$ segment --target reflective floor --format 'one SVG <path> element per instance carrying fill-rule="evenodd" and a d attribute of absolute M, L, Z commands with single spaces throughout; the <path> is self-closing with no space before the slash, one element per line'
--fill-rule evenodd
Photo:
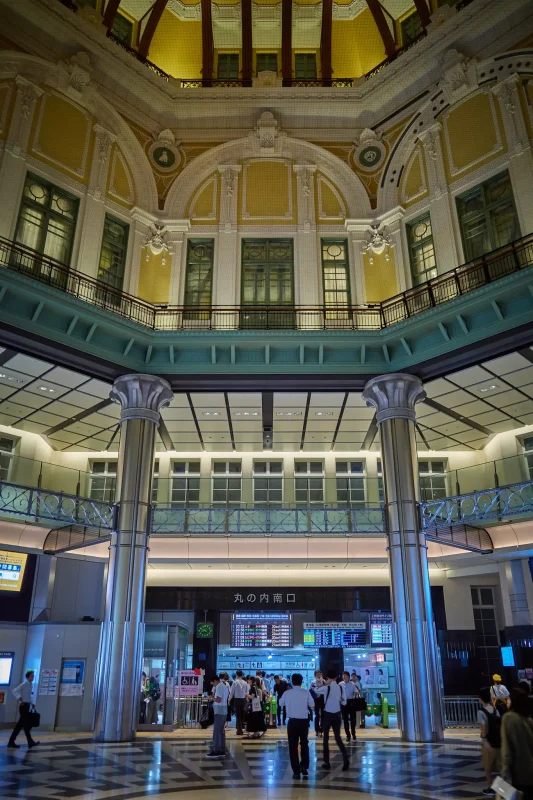
<path fill-rule="evenodd" d="M 88 738 L 51 736 L 44 735 L 38 748 L 29 753 L 21 736 L 19 751 L 5 748 L 6 736 L 0 743 L 0 796 L 5 800 L 12 798 L 67 798 L 101 800 L 109 798 L 178 798 L 199 800 L 199 790 L 207 800 L 258 800 L 294 798 L 353 800 L 360 798 L 403 798 L 410 800 L 421 798 L 478 798 L 485 786 L 480 760 L 480 747 L 474 736 L 456 737 L 440 745 L 411 745 L 383 737 L 372 740 L 365 738 L 350 748 L 351 761 L 349 772 L 341 772 L 342 761 L 334 746 L 331 752 L 331 772 L 320 770 L 322 748 L 313 735 L 310 739 L 311 765 L 309 779 L 293 780 L 285 741 L 281 738 L 256 740 L 228 739 L 227 757 L 222 761 L 205 760 L 208 749 L 205 735 L 185 738 L 184 734 L 162 737 L 140 737 L 135 743 L 96 745 Z"/>

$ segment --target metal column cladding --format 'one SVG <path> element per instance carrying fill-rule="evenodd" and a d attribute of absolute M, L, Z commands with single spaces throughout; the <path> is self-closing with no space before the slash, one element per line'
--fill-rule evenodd
<path fill-rule="evenodd" d="M 102 627 L 96 677 L 94 740 L 99 741 L 119 742 L 134 740 L 138 712 L 144 637 L 144 617 L 146 574 L 150 527 L 150 505 L 156 431 L 160 416 L 160 409 L 170 403 L 173 394 L 167 382 L 159 377 L 135 374 L 123 376 L 115 381 L 110 396 L 113 401 L 121 403 L 121 437 L 119 454 L 117 486 L 120 509 L 117 527 L 111 537 L 105 615 Z"/>
<path fill-rule="evenodd" d="M 419 506 L 420 499 L 415 436 L 415 405 L 426 397 L 420 379 L 407 374 L 397 373 L 375 378 L 368 382 L 363 393 L 367 404 L 376 408 L 376 418 L 380 431 L 385 494 L 385 522 L 387 531 L 393 617 L 394 647 L 399 718 L 403 740 L 418 742 L 433 742 L 443 740 L 443 726 L 437 663 L 437 653 L 430 591 L 426 541 L 421 525 Z"/>

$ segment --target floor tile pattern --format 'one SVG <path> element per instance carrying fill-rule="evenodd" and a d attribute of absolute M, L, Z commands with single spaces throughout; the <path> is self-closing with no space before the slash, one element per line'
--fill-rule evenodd
<path fill-rule="evenodd" d="M 0 796 L 4 800 L 54 798 L 105 800 L 112 798 L 178 797 L 183 798 L 202 790 L 206 799 L 311 797 L 315 800 L 325 797 L 337 797 L 416 800 L 422 798 L 448 800 L 480 797 L 485 784 L 480 763 L 480 748 L 476 742 L 449 742 L 437 745 L 414 745 L 391 741 L 364 741 L 350 747 L 350 770 L 341 772 L 342 759 L 333 746 L 330 772 L 321 771 L 321 744 L 311 738 L 311 764 L 309 779 L 294 782 L 286 742 L 269 739 L 256 741 L 229 739 L 227 757 L 222 761 L 205 760 L 209 740 L 177 738 L 141 740 L 127 744 L 95 744 L 89 739 L 43 741 L 39 747 L 29 753 L 24 745 L 14 752 L 2 746 L 0 753 Z"/>

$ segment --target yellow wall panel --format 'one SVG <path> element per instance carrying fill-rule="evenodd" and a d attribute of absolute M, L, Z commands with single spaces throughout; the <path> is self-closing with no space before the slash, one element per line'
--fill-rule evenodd
<path fill-rule="evenodd" d="M 369 8 L 351 20 L 333 20 L 332 27 L 332 58 L 333 76 L 338 78 L 349 77 L 358 77 L 368 72 L 386 58 L 384 45 Z"/>
<path fill-rule="evenodd" d="M 138 290 L 137 294 L 139 298 L 147 302 L 154 303 L 166 303 L 169 301 L 172 258 L 168 253 L 155 255 L 147 248 L 142 251 L 141 259 Z M 166 264 L 162 264 L 164 258 Z"/>
<path fill-rule="evenodd" d="M 32 151 L 38 157 L 51 162 L 59 169 L 75 174 L 83 182 L 87 180 L 90 168 L 90 153 L 92 141 L 92 121 L 83 110 L 66 98 L 52 93 L 42 95 L 35 121 Z"/>
<path fill-rule="evenodd" d="M 316 181 L 316 210 L 317 218 L 323 220 L 328 219 L 342 220 L 345 216 L 345 203 L 343 204 L 342 196 L 337 189 L 338 194 L 333 190 L 329 184 L 319 174 Z"/>
<path fill-rule="evenodd" d="M 481 162 L 495 156 L 504 149 L 503 132 L 498 106 L 494 98 L 487 93 L 481 92 L 468 99 L 451 110 L 445 121 L 445 128 L 448 160 L 448 176 L 451 180 L 456 174 L 470 168 L 477 168 Z"/>
<path fill-rule="evenodd" d="M 403 177 L 400 188 L 402 201 L 406 207 L 420 200 L 428 194 L 428 184 L 425 167 L 424 156 L 421 148 L 417 148 L 415 155 L 409 163 L 406 171 Z"/>
<path fill-rule="evenodd" d="M 14 85 L 11 83 L 5 83 L 0 85 L 0 139 L 4 140 L 7 136 L 9 128 L 15 96 Z"/>
<path fill-rule="evenodd" d="M 529 137 L 533 139 L 533 122 L 531 112 L 531 108 L 533 108 L 533 81 L 528 81 L 520 92 L 520 96 L 523 114 L 525 119 Z"/>
<path fill-rule="evenodd" d="M 364 254 L 364 269 L 366 296 L 366 302 L 381 302 L 397 294 L 398 289 L 394 251 L 392 248 L 389 252 L 389 260 L 386 260 L 385 253 L 378 255 L 373 253 L 373 264 L 370 264 L 368 252 Z"/>
<path fill-rule="evenodd" d="M 120 150 L 115 146 L 113 146 L 110 162 L 110 167 L 108 175 L 108 180 L 107 195 L 116 201 L 128 207 L 132 207 L 135 201 L 135 197 L 133 181 L 125 159 Z"/>
<path fill-rule="evenodd" d="M 268 224 L 272 221 L 276 224 L 290 224 L 296 221 L 296 177 L 292 172 L 292 163 L 270 160 L 252 162 L 244 165 L 239 184 L 239 220 L 242 224 L 253 223 Z"/>
<path fill-rule="evenodd" d="M 202 44 L 201 21 L 180 21 L 170 10 L 165 10 L 155 32 L 149 51 L 149 59 L 166 72 L 177 78 L 192 79 L 201 78 L 202 58 Z"/>
<path fill-rule="evenodd" d="M 205 224 L 207 221 L 218 222 L 219 218 L 218 203 L 218 181 L 217 176 L 213 176 L 195 193 L 191 199 L 188 214 L 193 224 Z"/>

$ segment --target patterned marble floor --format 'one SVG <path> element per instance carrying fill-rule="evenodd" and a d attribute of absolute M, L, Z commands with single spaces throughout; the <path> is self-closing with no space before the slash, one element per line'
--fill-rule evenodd
<path fill-rule="evenodd" d="M 450 741 L 440 745 L 413 745 L 385 739 L 371 741 L 367 739 L 350 748 L 351 760 L 349 772 L 341 772 L 342 761 L 334 746 L 332 750 L 332 770 L 328 773 L 320 770 L 322 747 L 314 738 L 310 739 L 311 763 L 309 780 L 293 781 L 286 743 L 281 740 L 228 740 L 228 754 L 224 761 L 211 761 L 204 759 L 208 749 L 203 737 L 185 738 L 175 737 L 140 739 L 130 744 L 95 744 L 88 738 L 43 739 L 39 747 L 29 753 L 23 743 L 18 751 L 7 750 L 3 741 L 0 751 L 0 796 L 3 800 L 49 798 L 64 798 L 100 800 L 136 798 L 194 800 L 304 800 L 343 800 L 401 798 L 405 800 L 479 798 L 485 785 L 480 760 L 480 745 L 471 739 Z"/>

